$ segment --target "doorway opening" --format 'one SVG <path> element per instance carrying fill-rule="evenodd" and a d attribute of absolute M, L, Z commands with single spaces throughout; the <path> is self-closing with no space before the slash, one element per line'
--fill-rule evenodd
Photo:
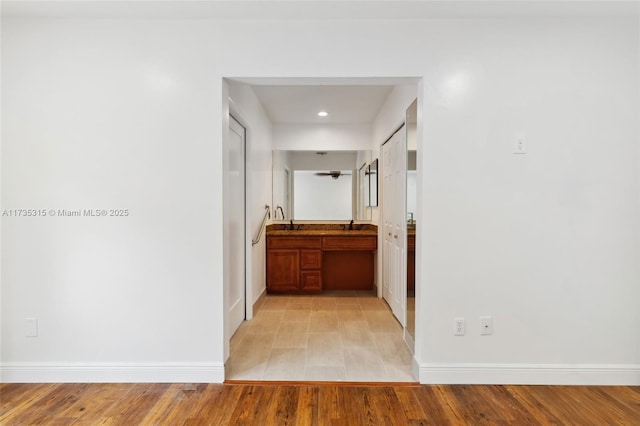
<path fill-rule="evenodd" d="M 293 220 L 298 225 L 313 221 L 296 216 L 296 196 L 292 189 L 297 169 L 288 163 L 279 174 L 274 167 L 284 151 L 305 151 L 319 156 L 323 153 L 354 153 L 355 163 L 344 168 L 306 166 L 331 181 L 335 170 L 352 175 L 353 203 L 348 210 L 352 215 L 339 222 L 369 223 L 378 226 L 378 249 L 375 255 L 374 284 L 369 291 L 350 290 L 312 295 L 265 295 L 265 267 L 266 247 L 263 241 L 247 250 L 247 277 L 246 318 L 256 317 L 239 325 L 236 331 L 229 318 L 224 319 L 229 326 L 224 352 L 230 355 L 227 364 L 227 379 L 250 380 L 331 380 L 364 381 L 416 381 L 413 371 L 413 348 L 403 351 L 398 348 L 408 348 L 405 342 L 405 314 L 395 314 L 383 299 L 382 230 L 384 192 L 381 188 L 380 206 L 368 205 L 360 176 L 369 178 L 369 164 L 382 158 L 382 143 L 394 128 L 406 121 L 406 108 L 416 98 L 419 78 L 384 79 L 374 78 L 333 78 L 319 79 L 244 78 L 226 80 L 230 109 L 243 117 L 248 134 L 263 133 L 269 127 L 270 140 L 257 147 L 249 135 L 247 146 L 246 233 L 249 240 L 260 224 L 256 222 L 252 206 L 269 204 L 272 214 L 268 224 L 289 223 Z M 255 170 L 264 170 L 267 163 L 271 166 L 269 196 L 256 189 Z M 366 118 L 362 110 L 371 111 L 371 99 L 354 96 L 357 90 L 378 93 L 380 100 Z M 304 106 L 298 102 L 295 113 L 286 113 L 287 101 L 295 101 L 296 93 L 303 93 Z M 323 91 L 332 93 L 337 102 L 331 103 L 331 96 L 317 95 Z M 277 184 L 287 184 L 289 190 L 278 191 Z M 316 109 L 328 112 L 323 118 L 318 115 Z M 307 114 L 305 119 L 295 118 L 295 114 Z M 243 359 L 238 353 L 250 354 Z M 399 302 L 406 309 L 406 300 Z M 321 121 L 328 116 L 334 119 Z"/>

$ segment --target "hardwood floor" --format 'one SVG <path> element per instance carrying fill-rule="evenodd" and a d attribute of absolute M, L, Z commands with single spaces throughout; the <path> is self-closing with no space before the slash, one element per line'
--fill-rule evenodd
<path fill-rule="evenodd" d="M 640 425 L 640 387 L 570 386 L 510 386 L 459 385 L 451 386 L 399 385 L 381 384 L 377 385 L 321 383 L 255 384 L 0 384 L 0 425 L 95 425 L 99 424 L 126 425 L 346 425 L 479 425 L 484 424 L 531 425 L 559 424 L 564 425 Z"/>

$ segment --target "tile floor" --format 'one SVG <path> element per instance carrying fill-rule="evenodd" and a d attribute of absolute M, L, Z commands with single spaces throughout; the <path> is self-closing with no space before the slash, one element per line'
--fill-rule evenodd
<path fill-rule="evenodd" d="M 402 337 L 402 328 L 393 315 L 386 302 L 372 295 L 342 293 L 338 295 L 302 296 L 267 296 L 252 320 L 243 323 L 231 339 L 230 356 L 227 366 L 227 380 L 290 380 L 325 381 L 415 381 L 411 369 L 412 355 Z"/>

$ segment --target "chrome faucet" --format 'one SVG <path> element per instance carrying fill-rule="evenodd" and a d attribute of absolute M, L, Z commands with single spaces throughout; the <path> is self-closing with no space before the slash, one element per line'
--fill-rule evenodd
<path fill-rule="evenodd" d="M 353 221 L 353 218 L 350 222 L 349 226 L 349 230 L 353 230 L 354 219 Z"/>
<path fill-rule="evenodd" d="M 408 221 L 410 226 L 413 226 L 415 223 L 414 219 L 414 215 L 413 212 L 408 212 L 408 214 L 410 217 L 409 221 Z"/>

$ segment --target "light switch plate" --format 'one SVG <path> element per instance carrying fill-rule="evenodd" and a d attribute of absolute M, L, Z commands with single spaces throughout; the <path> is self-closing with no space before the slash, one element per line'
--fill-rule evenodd
<path fill-rule="evenodd" d="M 526 154 L 526 141 L 524 137 L 525 136 L 517 136 L 514 142 L 513 153 L 516 154 Z"/>
<path fill-rule="evenodd" d="M 37 318 L 25 318 L 25 336 L 28 337 L 37 337 L 38 335 L 38 322 Z"/>

